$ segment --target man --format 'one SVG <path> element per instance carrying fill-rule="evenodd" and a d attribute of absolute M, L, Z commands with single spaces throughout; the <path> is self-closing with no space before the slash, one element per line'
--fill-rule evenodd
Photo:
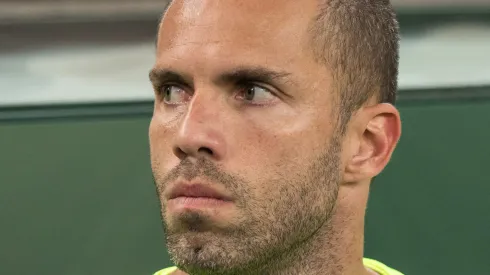
<path fill-rule="evenodd" d="M 159 30 L 155 65 L 150 74 L 156 96 L 153 116 L 149 130 L 152 168 L 159 197 L 169 253 L 177 267 L 165 269 L 155 274 L 268 274 L 391 275 L 400 273 L 376 261 L 363 258 L 363 241 L 364 219 L 370 183 L 386 166 L 399 139 L 401 130 L 399 113 L 393 105 L 397 88 L 398 46 L 398 25 L 388 0 L 174 0 L 165 12 Z"/>

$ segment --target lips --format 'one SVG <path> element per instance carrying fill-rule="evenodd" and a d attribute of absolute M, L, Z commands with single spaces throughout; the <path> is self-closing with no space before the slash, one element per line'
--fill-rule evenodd
<path fill-rule="evenodd" d="M 231 198 L 223 193 L 214 188 L 210 186 L 199 183 L 187 183 L 179 182 L 171 188 L 168 197 L 169 200 L 180 198 L 205 198 L 226 201 L 231 201 Z"/>

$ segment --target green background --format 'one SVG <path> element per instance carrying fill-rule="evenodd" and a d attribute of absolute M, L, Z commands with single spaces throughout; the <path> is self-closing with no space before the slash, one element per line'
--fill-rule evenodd
<path fill-rule="evenodd" d="M 170 264 L 165 249 L 157 199 L 152 180 L 149 161 L 147 130 L 151 113 L 151 102 L 147 102 L 143 111 L 123 116 L 99 110 L 110 110 L 112 106 L 98 106 L 99 116 L 90 112 L 92 106 L 77 107 L 88 111 L 63 116 L 63 108 L 55 106 L 43 112 L 52 114 L 51 118 L 29 117 L 30 108 L 0 110 L 0 274 L 150 274 Z M 490 101 L 488 96 L 474 100 L 402 100 L 399 107 L 403 123 L 402 139 L 388 167 L 373 184 L 367 215 L 366 240 L 366 256 L 376 258 L 408 274 L 429 275 L 490 274 L 490 214 L 490 182 L 488 174 L 490 161 Z M 125 108 L 132 109 L 129 103 Z"/>

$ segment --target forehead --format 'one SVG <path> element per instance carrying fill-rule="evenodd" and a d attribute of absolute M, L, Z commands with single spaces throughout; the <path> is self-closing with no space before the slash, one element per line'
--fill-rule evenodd
<path fill-rule="evenodd" d="M 157 50 L 157 58 L 161 59 L 182 60 L 191 60 L 197 65 L 204 60 L 224 61 L 241 63 L 246 62 L 256 62 L 269 63 L 279 66 L 284 66 L 291 62 L 297 62 L 300 57 L 313 56 L 308 46 L 309 40 L 308 28 L 317 8 L 315 0 L 246 0 L 174 0 L 160 26 Z"/>

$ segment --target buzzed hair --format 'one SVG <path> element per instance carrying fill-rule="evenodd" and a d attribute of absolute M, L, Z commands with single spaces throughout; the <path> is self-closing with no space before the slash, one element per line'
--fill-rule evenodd
<path fill-rule="evenodd" d="M 388 0 L 318 0 L 318 14 L 314 17 L 310 26 L 311 38 L 310 44 L 318 61 L 323 63 L 331 70 L 333 79 L 333 89 L 339 102 L 333 111 L 338 120 L 338 125 L 343 133 L 352 114 L 370 99 L 375 98 L 378 103 L 395 103 L 396 98 L 399 56 L 399 27 L 394 9 Z M 172 1 L 168 0 L 165 4 L 165 10 L 162 16 L 163 17 Z"/>
<path fill-rule="evenodd" d="M 396 98 L 399 55 L 399 27 L 394 9 L 388 0 L 319 0 L 319 12 L 312 22 L 310 29 L 313 49 L 317 59 L 325 64 L 331 70 L 333 79 L 333 88 L 338 96 L 338 109 L 334 110 L 337 114 L 338 119 L 343 132 L 352 114 L 370 99 L 375 98 L 378 103 L 395 103 Z"/>

